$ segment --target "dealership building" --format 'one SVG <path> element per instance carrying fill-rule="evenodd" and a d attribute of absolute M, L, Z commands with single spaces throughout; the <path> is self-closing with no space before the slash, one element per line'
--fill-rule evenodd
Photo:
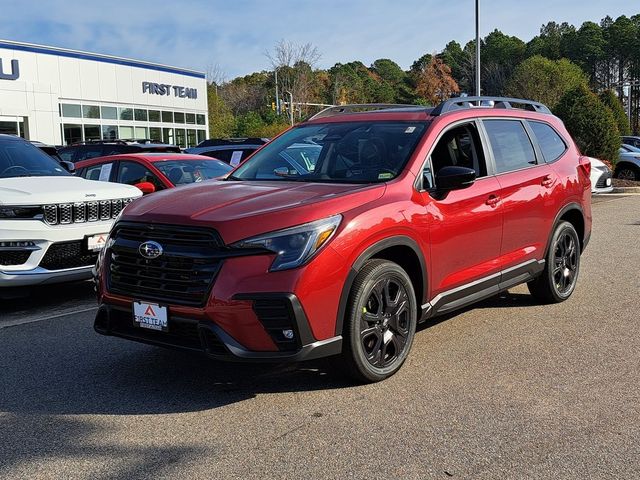
<path fill-rule="evenodd" d="M 195 145 L 208 137 L 207 88 L 204 72 L 112 56 L 10 41 L 0 40 L 0 133 L 19 135 L 28 139 L 56 145 L 64 145 L 82 141 L 120 139 L 147 139 L 186 147 Z"/>

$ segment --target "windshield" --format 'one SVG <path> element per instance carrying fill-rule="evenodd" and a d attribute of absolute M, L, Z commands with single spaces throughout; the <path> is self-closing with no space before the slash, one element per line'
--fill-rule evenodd
<path fill-rule="evenodd" d="M 635 147 L 635 146 L 624 144 L 621 148 L 625 151 L 637 153 L 640 153 L 640 148 Z"/>
<path fill-rule="evenodd" d="M 0 178 L 42 176 L 65 176 L 70 175 L 59 163 L 44 153 L 38 148 L 24 141 L 13 139 L 0 139 Z"/>
<path fill-rule="evenodd" d="M 238 168 L 229 179 L 234 180 L 287 180 L 311 182 L 370 183 L 387 181 L 394 178 L 402 171 L 427 127 L 428 122 L 383 121 L 385 122 L 350 122 L 303 125 L 292 129 L 266 145 Z"/>
<path fill-rule="evenodd" d="M 201 159 L 194 159 L 186 160 L 167 160 L 154 162 L 154 166 L 160 170 L 169 180 L 172 184 L 176 186 L 199 182 L 220 177 L 232 170 L 232 167 L 221 161 L 213 159 L 199 160 Z"/>

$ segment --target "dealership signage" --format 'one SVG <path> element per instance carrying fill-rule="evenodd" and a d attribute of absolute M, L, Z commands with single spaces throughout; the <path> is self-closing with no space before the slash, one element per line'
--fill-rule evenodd
<path fill-rule="evenodd" d="M 5 73 L 3 66 L 2 59 L 0 59 L 0 79 L 7 80 L 17 80 L 19 77 L 19 64 L 17 59 L 11 60 L 11 73 Z"/>
<path fill-rule="evenodd" d="M 147 82 L 142 82 L 142 89 L 143 93 L 147 93 L 155 95 L 176 96 L 174 97 L 184 98 L 197 99 L 197 89 L 180 86 Z"/>

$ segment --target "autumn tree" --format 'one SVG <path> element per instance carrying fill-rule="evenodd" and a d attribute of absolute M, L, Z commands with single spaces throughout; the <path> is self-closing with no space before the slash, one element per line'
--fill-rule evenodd
<path fill-rule="evenodd" d="M 416 90 L 419 95 L 432 105 L 434 105 L 455 95 L 460 91 L 458 85 L 451 75 L 451 68 L 440 59 L 434 56 L 428 65 L 424 68 L 419 77 Z"/>

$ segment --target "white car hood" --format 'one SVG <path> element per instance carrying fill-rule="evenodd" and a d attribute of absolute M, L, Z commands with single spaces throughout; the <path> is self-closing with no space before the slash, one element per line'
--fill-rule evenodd
<path fill-rule="evenodd" d="M 70 176 L 48 176 L 46 177 L 24 177 L 0 178 L 0 205 L 18 205 L 22 206 L 82 202 L 126 198 L 137 198 L 143 194 L 137 187 L 121 184 L 87 180 L 80 177 Z"/>

